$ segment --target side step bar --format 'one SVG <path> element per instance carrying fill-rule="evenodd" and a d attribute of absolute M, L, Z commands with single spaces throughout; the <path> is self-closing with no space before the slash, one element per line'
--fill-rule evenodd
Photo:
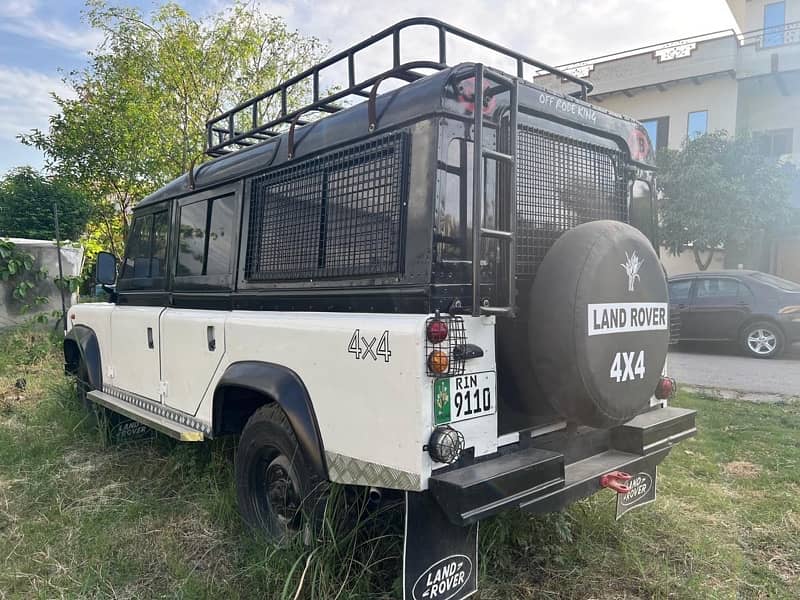
<path fill-rule="evenodd" d="M 187 442 L 201 442 L 206 438 L 202 432 L 162 416 L 158 415 L 101 391 L 93 390 L 87 393 L 88 399 L 102 406 L 145 425 L 177 440 Z"/>

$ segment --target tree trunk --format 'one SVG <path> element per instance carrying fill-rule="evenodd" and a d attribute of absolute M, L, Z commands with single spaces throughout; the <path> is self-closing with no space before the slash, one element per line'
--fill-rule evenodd
<path fill-rule="evenodd" d="M 706 271 L 710 265 L 714 256 L 715 252 L 715 248 L 710 248 L 706 249 L 708 253 L 707 259 L 704 261 L 700 255 L 701 249 L 694 245 L 693 244 L 692 250 L 697 267 L 701 271 Z"/>

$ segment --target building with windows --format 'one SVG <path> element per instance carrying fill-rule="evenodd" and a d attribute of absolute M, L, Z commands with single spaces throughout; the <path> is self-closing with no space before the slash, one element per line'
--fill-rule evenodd
<path fill-rule="evenodd" d="M 733 133 L 748 132 L 759 137 L 765 153 L 800 164 L 800 0 L 726 0 L 740 31 L 724 30 L 562 65 L 562 69 L 587 79 L 595 86 L 588 99 L 607 109 L 634 117 L 646 127 L 655 148 L 679 148 L 686 138 L 717 130 Z M 800 282 L 800 239 L 793 236 L 766 240 L 742 255 L 719 255 L 710 268 L 741 266 L 768 271 Z M 697 270 L 690 252 L 684 252 L 678 257 L 665 256 L 665 263 L 671 274 Z M 537 82 L 569 93 L 577 89 L 553 75 L 543 75 L 536 78 Z M 793 201 L 800 209 L 800 185 L 798 181 L 793 192 Z"/>

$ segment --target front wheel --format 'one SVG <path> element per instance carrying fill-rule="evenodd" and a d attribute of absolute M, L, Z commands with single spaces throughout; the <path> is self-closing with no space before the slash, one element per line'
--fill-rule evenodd
<path fill-rule="evenodd" d="M 783 348 L 784 344 L 784 337 L 779 327 L 772 323 L 764 321 L 753 323 L 744 328 L 741 337 L 741 343 L 744 350 L 748 355 L 758 358 L 773 358 L 779 355 Z"/>
<path fill-rule="evenodd" d="M 267 538 L 276 543 L 281 543 L 301 532 L 306 540 L 317 531 L 321 522 L 328 488 L 308 466 L 286 416 L 277 404 L 269 404 L 257 410 L 248 421 L 243 430 L 236 453 L 235 466 L 238 505 L 242 517 L 249 526 L 266 534 Z"/>

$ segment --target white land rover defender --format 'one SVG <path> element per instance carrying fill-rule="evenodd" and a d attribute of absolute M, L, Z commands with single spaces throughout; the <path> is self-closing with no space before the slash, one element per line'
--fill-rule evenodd
<path fill-rule="evenodd" d="M 667 289 L 654 242 L 653 151 L 644 129 L 636 122 L 585 102 L 588 82 L 438 21 L 422 18 L 401 22 L 208 122 L 206 151 L 215 158 L 139 202 L 117 279 L 115 258 L 101 254 L 97 279 L 111 290 L 111 301 L 71 307 L 64 349 L 67 371 L 77 376 L 82 398 L 188 443 L 228 435 L 239 436 L 236 464 L 238 500 L 244 520 L 276 537 L 303 526 L 329 482 L 406 491 L 405 595 L 409 598 L 463 598 L 475 591 L 477 522 L 502 510 L 556 511 L 607 486 L 618 492 L 618 511 L 655 499 L 655 469 L 675 443 L 695 433 L 694 412 L 665 405 L 674 383 L 662 374 L 671 333 Z M 513 75 L 470 62 L 447 66 L 451 39 L 476 44 L 516 66 Z M 401 41 L 408 27 L 430 27 L 440 40 L 434 59 L 403 62 Z M 393 49 L 391 69 L 363 78 L 355 67 L 360 53 L 388 39 Z M 576 87 L 573 95 L 556 94 L 529 81 L 541 69 L 556 74 Z M 338 63 L 348 66 L 348 83 L 327 96 L 320 88 L 321 72 Z M 307 83 L 311 102 L 297 111 L 287 108 L 288 89 Z M 379 95 L 379 86 L 389 78 L 405 84 Z M 346 108 L 340 100 L 354 95 L 364 101 Z M 280 114 L 264 117 L 270 101 Z"/>

